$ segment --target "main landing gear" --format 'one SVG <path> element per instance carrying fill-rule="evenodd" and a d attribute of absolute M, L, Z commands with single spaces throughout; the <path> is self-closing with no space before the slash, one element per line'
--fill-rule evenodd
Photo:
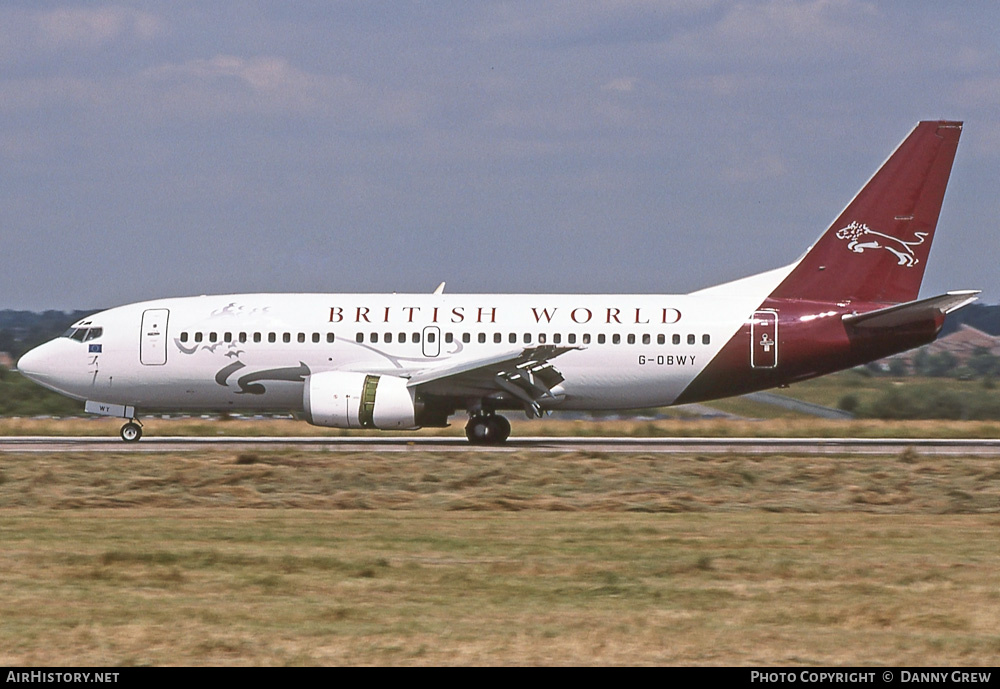
<path fill-rule="evenodd" d="M 509 421 L 503 416 L 492 413 L 481 413 L 471 416 L 466 426 L 466 434 L 469 441 L 474 444 L 486 445 L 501 444 L 506 441 L 510 434 L 511 428 Z"/>
<path fill-rule="evenodd" d="M 120 437 L 126 442 L 138 442 L 142 436 L 142 428 L 135 418 L 122 426 L 120 430 Z"/>

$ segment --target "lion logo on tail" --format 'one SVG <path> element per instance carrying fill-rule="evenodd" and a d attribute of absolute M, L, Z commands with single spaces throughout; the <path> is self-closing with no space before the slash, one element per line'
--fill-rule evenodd
<path fill-rule="evenodd" d="M 905 241 L 871 229 L 865 224 L 854 221 L 836 233 L 838 239 L 849 240 L 848 249 L 856 253 L 862 253 L 867 249 L 884 249 L 895 255 L 898 260 L 897 265 L 908 267 L 913 267 L 919 263 L 912 248 L 922 244 L 928 233 L 924 232 L 914 232 L 916 239 L 912 241 Z"/>

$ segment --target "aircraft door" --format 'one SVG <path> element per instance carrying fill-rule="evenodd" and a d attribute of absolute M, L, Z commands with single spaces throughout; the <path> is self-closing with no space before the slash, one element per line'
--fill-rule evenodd
<path fill-rule="evenodd" d="M 422 352 L 424 357 L 437 357 L 440 353 L 440 328 L 436 326 L 428 326 L 423 329 L 422 336 Z"/>
<path fill-rule="evenodd" d="M 140 344 L 140 362 L 144 365 L 162 365 L 166 363 L 167 352 L 166 348 L 167 338 L 167 327 L 169 315 L 169 309 L 148 309 L 143 312 L 141 325 Z"/>
<path fill-rule="evenodd" d="M 777 337 L 778 321 L 777 312 L 773 310 L 761 310 L 754 313 L 751 321 L 750 336 L 750 360 L 752 368 L 776 368 L 778 360 L 778 342 Z"/>

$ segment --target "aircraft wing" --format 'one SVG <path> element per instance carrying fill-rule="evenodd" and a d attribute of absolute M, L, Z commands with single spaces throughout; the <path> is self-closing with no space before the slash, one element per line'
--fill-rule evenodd
<path fill-rule="evenodd" d="M 912 301 L 861 314 L 849 314 L 842 317 L 845 325 L 860 329 L 891 328 L 908 324 L 921 319 L 932 319 L 936 316 L 950 313 L 976 300 L 979 291 L 974 290 L 951 291 L 945 294 L 921 300 Z"/>
<path fill-rule="evenodd" d="M 552 363 L 553 358 L 580 347 L 549 345 L 540 345 L 515 350 L 492 357 L 466 360 L 417 372 L 408 380 L 408 387 L 415 388 L 426 394 L 454 397 L 471 397 L 511 396 L 520 401 L 529 415 L 541 416 L 541 408 L 539 401 L 546 397 L 555 397 L 554 388 L 565 379 Z"/>

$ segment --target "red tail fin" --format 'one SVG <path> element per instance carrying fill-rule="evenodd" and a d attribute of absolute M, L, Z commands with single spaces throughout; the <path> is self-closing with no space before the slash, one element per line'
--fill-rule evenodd
<path fill-rule="evenodd" d="M 931 121 L 920 122 L 771 295 L 775 297 L 821 301 L 855 301 L 898 303 L 917 298 L 962 127 L 962 122 Z"/>

